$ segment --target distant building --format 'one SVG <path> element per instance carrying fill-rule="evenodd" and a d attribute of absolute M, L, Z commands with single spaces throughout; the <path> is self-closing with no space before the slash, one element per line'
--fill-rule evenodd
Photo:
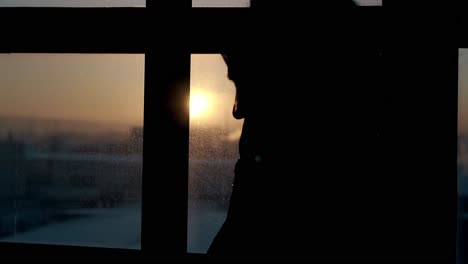
<path fill-rule="evenodd" d="M 12 134 L 10 132 L 6 141 L 0 141 L 0 199 L 12 199 L 20 195 L 24 195 L 26 178 L 23 172 L 25 156 L 25 148 L 24 144 L 14 139 Z"/>
<path fill-rule="evenodd" d="M 0 140 L 0 206 L 2 201 L 17 200 L 40 201 L 44 203 L 65 204 L 70 205 L 71 202 L 84 202 L 83 207 L 100 199 L 109 200 L 110 195 L 114 200 L 141 201 L 142 155 L 143 128 L 132 128 L 126 145 L 132 148 L 132 153 L 107 153 L 103 152 L 91 153 L 72 152 L 62 150 L 61 144 L 57 144 L 57 148 L 52 148 L 48 145 L 40 149 L 36 146 L 17 141 L 10 135 L 7 140 Z"/>

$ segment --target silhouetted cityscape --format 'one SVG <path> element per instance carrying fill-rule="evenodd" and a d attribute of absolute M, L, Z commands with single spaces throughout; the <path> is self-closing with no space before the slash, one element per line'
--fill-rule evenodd
<path fill-rule="evenodd" d="M 14 120 L 10 118 L 0 118 L 1 135 L 0 142 L 0 196 L 0 237 L 7 237 L 23 232 L 79 216 L 72 211 L 87 208 L 113 208 L 130 206 L 137 207 L 141 202 L 143 127 L 127 127 L 126 131 L 122 129 L 123 125 L 113 127 L 109 125 L 89 122 L 25 119 Z"/>

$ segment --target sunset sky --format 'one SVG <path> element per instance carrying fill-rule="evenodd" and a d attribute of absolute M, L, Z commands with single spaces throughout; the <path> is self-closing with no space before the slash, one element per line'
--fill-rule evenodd
<path fill-rule="evenodd" d="M 77 120 L 114 122 L 140 126 L 143 120 L 144 66 L 144 55 L 60 54 L 0 54 L 0 116 L 40 117 Z M 218 124 L 230 115 L 235 89 L 233 84 L 226 77 L 226 66 L 219 55 L 193 55 L 192 60 L 192 96 L 199 102 L 205 102 L 198 107 L 204 110 L 192 118 L 192 122 L 207 122 L 207 124 Z M 12 6 L 145 6 L 146 0 L 0 0 L 0 7 Z M 193 0 L 193 6 L 248 6 L 249 0 Z M 359 0 L 362 5 L 380 5 L 382 0 Z M 460 78 L 463 88 L 468 82 L 468 77 Z M 468 58 L 465 63 L 459 69 L 468 71 Z M 468 91 L 460 94 L 468 100 Z M 460 111 L 468 114 L 468 108 Z M 462 126 L 468 128 L 468 124 Z"/>
<path fill-rule="evenodd" d="M 198 103 L 203 105 L 192 110 L 196 110 L 200 107 L 202 111 L 196 115 L 191 114 L 191 125 L 214 126 L 223 128 L 240 134 L 240 130 L 242 126 L 242 121 L 236 120 L 232 115 L 232 109 L 235 97 L 235 84 L 227 78 L 227 67 L 220 54 L 193 54 L 191 57 L 191 97 L 196 100 L 191 103 Z"/>
<path fill-rule="evenodd" d="M 144 55 L 140 54 L 0 54 L 0 117 L 25 117 L 105 122 L 142 126 L 143 121 L 144 97 Z M 231 113 L 235 95 L 235 86 L 227 77 L 227 68 L 220 54 L 199 54 L 192 56 L 191 79 L 191 95 L 194 100 L 193 115 L 191 119 L 192 125 L 227 126 L 237 130 L 240 126 L 241 122 L 234 119 Z"/>
<path fill-rule="evenodd" d="M 45 118 L 107 122 L 135 125 L 142 125 L 143 120 L 144 84 L 144 55 L 126 54 L 112 55 L 90 54 L 0 54 L 0 116 L 36 117 Z"/>
<path fill-rule="evenodd" d="M 459 49 L 459 80 L 458 87 L 459 85 L 458 93 L 459 97 L 458 102 L 459 100 L 458 107 L 458 127 L 459 133 L 468 134 L 468 49 Z"/>

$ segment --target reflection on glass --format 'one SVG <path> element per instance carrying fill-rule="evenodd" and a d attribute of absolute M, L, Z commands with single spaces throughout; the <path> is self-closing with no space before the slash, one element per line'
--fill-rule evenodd
<path fill-rule="evenodd" d="M 249 7 L 250 5 L 250 0 L 192 0 L 192 7 Z"/>
<path fill-rule="evenodd" d="M 143 127 L 144 55 L 22 54 L 0 54 L 0 241 L 9 242 L 49 244 L 138 249 L 141 247 L 141 194 Z"/>
<path fill-rule="evenodd" d="M 468 167 L 468 49 L 459 49 L 459 62 L 458 105 L 458 186 L 459 208 L 459 226 L 457 235 L 458 239 L 457 253 L 458 259 L 457 263 L 460 264 L 468 263 L 468 235 L 467 231 L 468 217 Z"/>
<path fill-rule="evenodd" d="M 0 0 L 0 7 L 146 7 L 146 0 Z"/>
<path fill-rule="evenodd" d="M 189 170 L 189 200 L 188 223 L 188 252 L 193 253 L 205 253 L 225 219 L 229 202 L 234 174 L 234 166 L 238 156 L 238 142 L 241 132 L 243 122 L 233 118 L 231 113 L 235 95 L 235 86 L 227 77 L 227 68 L 220 54 L 199 54 L 191 56 L 190 129 Z"/>

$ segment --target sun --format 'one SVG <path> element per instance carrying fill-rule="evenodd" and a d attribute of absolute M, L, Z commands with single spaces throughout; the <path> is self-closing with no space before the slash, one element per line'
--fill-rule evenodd
<path fill-rule="evenodd" d="M 190 96 L 190 117 L 193 118 L 199 118 L 207 114 L 209 107 L 209 102 L 208 97 L 205 93 L 196 92 Z"/>

